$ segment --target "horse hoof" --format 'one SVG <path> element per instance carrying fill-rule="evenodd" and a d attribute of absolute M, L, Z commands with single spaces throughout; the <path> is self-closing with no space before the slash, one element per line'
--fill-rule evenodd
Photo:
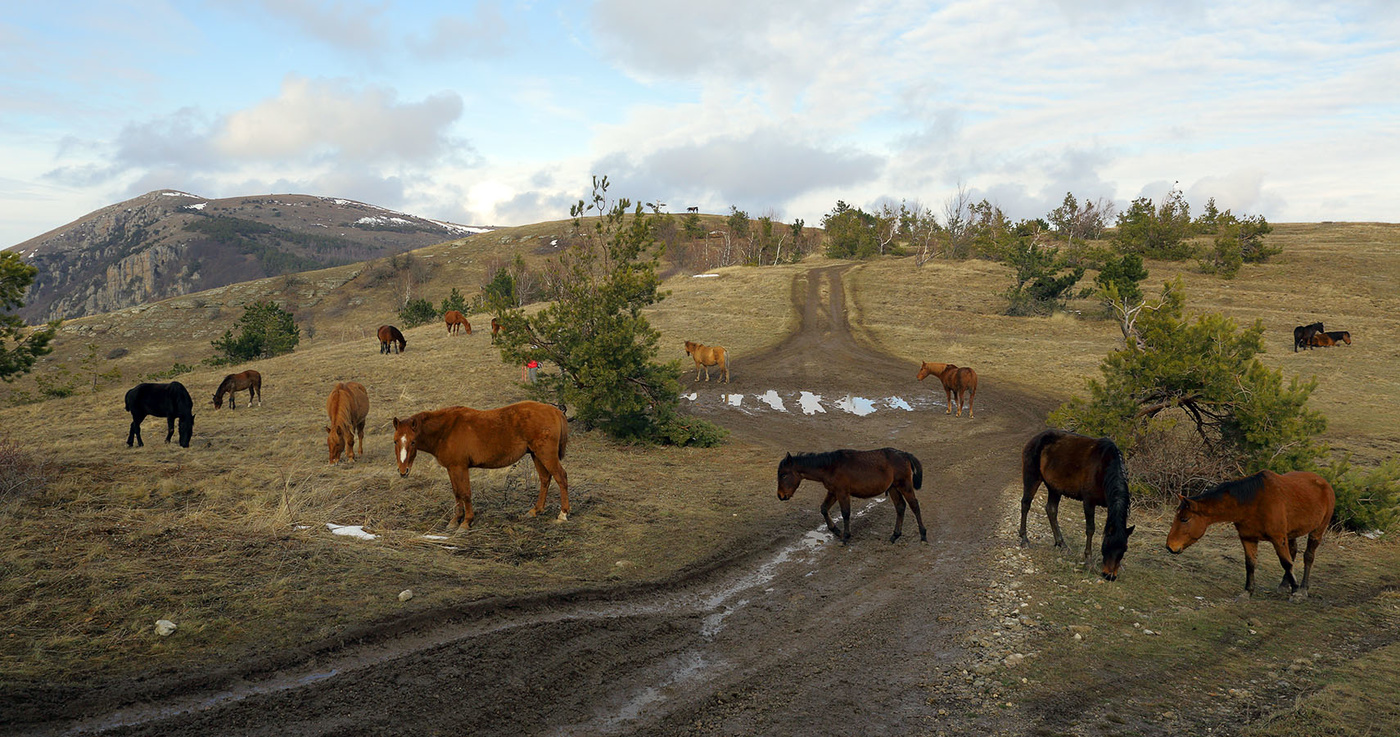
<path fill-rule="evenodd" d="M 1249 591 L 1245 591 L 1237 596 L 1234 601 L 1241 602 L 1249 602 L 1252 598 L 1252 593 Z"/>
<path fill-rule="evenodd" d="M 568 514 L 562 511 L 558 515 L 556 521 L 561 522 L 566 522 L 568 519 Z"/>
<path fill-rule="evenodd" d="M 897 534 L 893 534 L 890 538 L 889 542 L 892 544 L 896 542 L 897 540 L 901 535 Z"/>
<path fill-rule="evenodd" d="M 537 516 L 540 510 L 532 507 L 527 513 L 528 516 L 533 518 Z"/>

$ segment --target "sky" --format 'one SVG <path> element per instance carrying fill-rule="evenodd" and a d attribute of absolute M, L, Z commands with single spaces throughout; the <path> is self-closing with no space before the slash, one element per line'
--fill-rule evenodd
<path fill-rule="evenodd" d="M 112 203 L 166 187 L 210 198 L 290 193 L 343 197 L 460 224 L 505 226 L 568 218 L 570 205 L 589 195 L 592 175 L 608 175 L 613 196 L 725 214 L 732 208 L 816 225 L 838 200 L 869 209 L 901 201 L 939 212 L 960 192 L 995 203 L 1013 218 L 1043 217 L 1071 192 L 1082 202 L 1105 198 L 1123 209 L 1138 196 L 1158 200 L 1177 186 L 1197 214 L 1205 203 L 1278 222 L 1400 220 L 1400 3 L 1158 0 L 967 0 L 943 2 L 831 0 L 595 0 L 591 2 L 417 2 L 342 0 L 0 0 L 0 247 L 10 247 Z"/>

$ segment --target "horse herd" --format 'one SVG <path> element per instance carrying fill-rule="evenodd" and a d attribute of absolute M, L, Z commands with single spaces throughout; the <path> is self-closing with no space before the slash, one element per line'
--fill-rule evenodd
<path fill-rule="evenodd" d="M 456 504 L 447 530 L 469 529 L 474 518 L 469 469 L 508 467 L 530 453 L 540 482 L 538 499 L 528 513 L 532 518 L 544 510 L 551 481 L 560 487 L 560 521 L 568 520 L 568 477 L 561 463 L 568 444 L 568 422 L 559 407 L 526 400 L 493 410 L 453 407 L 420 412 L 405 419 L 393 418 L 395 455 L 399 474 L 407 477 L 420 450 L 431 455 L 447 470 Z M 1211 524 L 1234 523 L 1246 555 L 1245 597 L 1252 594 L 1259 541 L 1272 543 L 1285 574 L 1278 588 L 1298 598 L 1306 597 L 1315 552 L 1331 521 L 1336 495 L 1326 480 L 1303 470 L 1280 474 L 1266 470 L 1181 500 L 1165 545 L 1175 555 L 1199 539 Z M 1057 548 L 1067 547 L 1057 520 L 1062 496 L 1081 502 L 1085 513 L 1084 565 L 1091 568 L 1096 508 L 1107 509 L 1101 546 L 1101 576 L 1116 581 L 1133 527 L 1127 524 L 1130 501 L 1122 453 L 1111 440 L 1051 429 L 1034 435 L 1023 448 L 1019 544 L 1029 546 L 1026 526 L 1028 511 L 1041 484 L 1047 489 L 1046 512 Z M 871 498 L 884 494 L 894 501 L 896 518 L 891 544 L 901 537 L 905 508 L 912 509 L 922 541 L 928 540 L 915 491 L 922 487 L 923 466 L 915 455 L 895 448 L 788 454 L 778 464 L 778 499 L 789 500 L 803 480 L 819 481 L 828 491 L 819 508 L 828 528 L 843 544 L 850 541 L 850 498 Z M 126 445 L 143 445 L 139 426 L 146 416 L 167 417 L 167 444 L 179 423 L 179 445 L 189 447 L 193 425 L 193 403 L 186 388 L 177 381 L 166 384 L 143 383 L 126 392 L 125 407 L 133 415 Z M 332 389 L 325 404 L 330 423 L 324 427 L 330 463 L 356 460 L 355 439 L 362 457 L 369 400 L 365 387 L 357 382 L 339 382 Z M 966 408 L 971 419 L 978 382 L 975 370 L 950 364 L 923 362 L 915 379 L 937 376 L 945 391 L 948 415 Z M 261 374 L 252 370 L 224 376 L 211 400 L 217 410 L 226 394 L 233 410 L 237 391 L 249 391 L 248 401 L 261 403 Z M 695 381 L 709 380 L 709 367 L 717 365 L 726 384 L 729 380 L 729 356 L 725 348 L 685 341 L 685 350 L 696 366 Z M 1351 343 L 1348 331 L 1325 332 L 1321 322 L 1295 328 L 1295 348 Z M 381 353 L 403 352 L 407 342 L 399 328 L 386 324 L 377 330 Z M 444 315 L 449 334 L 471 333 L 470 322 L 458 311 Z M 1308 536 L 1301 582 L 1293 574 L 1298 536 Z M 838 530 L 829 513 L 833 504 L 840 507 L 844 527 Z M 500 331 L 498 320 L 492 319 L 492 338 Z"/>

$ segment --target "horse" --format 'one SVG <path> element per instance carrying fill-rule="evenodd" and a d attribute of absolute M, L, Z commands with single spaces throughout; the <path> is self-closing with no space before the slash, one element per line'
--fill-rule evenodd
<path fill-rule="evenodd" d="M 1322 322 L 1317 322 L 1312 324 L 1296 326 L 1294 329 L 1294 352 L 1297 352 L 1300 347 L 1306 347 L 1311 348 L 1311 342 L 1312 336 L 1318 332 L 1324 331 L 1324 327 Z"/>
<path fill-rule="evenodd" d="M 224 395 L 228 395 L 231 410 L 236 408 L 236 391 L 248 390 L 250 394 L 248 402 L 251 407 L 255 395 L 260 406 L 261 403 L 260 391 L 262 380 L 260 373 L 251 369 L 238 373 L 225 376 L 213 396 L 212 402 L 215 409 L 221 409 Z"/>
<path fill-rule="evenodd" d="M 491 322 L 491 334 L 492 342 L 494 343 L 501 329 L 501 325 L 496 317 L 492 317 Z"/>
<path fill-rule="evenodd" d="M 1058 524 L 1058 507 L 1061 496 L 1081 501 L 1085 511 L 1086 539 L 1083 558 L 1086 568 L 1092 569 L 1091 551 L 1095 528 L 1095 507 L 1106 507 L 1109 516 L 1104 526 L 1101 550 L 1103 560 L 1101 574 L 1108 581 L 1116 581 L 1129 538 L 1136 528 L 1127 524 L 1130 501 L 1122 454 L 1109 438 L 1094 438 L 1057 429 L 1048 429 L 1032 437 L 1024 447 L 1022 454 L 1023 488 L 1020 522 L 1020 546 L 1029 546 L 1026 528 L 1027 513 L 1042 481 L 1047 489 L 1046 513 L 1054 535 L 1055 547 L 1067 548 Z"/>
<path fill-rule="evenodd" d="M 687 213 L 699 213 L 699 207 L 697 206 L 687 206 Z"/>
<path fill-rule="evenodd" d="M 165 443 L 169 443 L 174 433 L 177 419 L 179 420 L 179 446 L 189 448 L 194 420 L 193 402 L 186 388 L 179 381 L 167 383 L 140 383 L 125 394 L 125 409 L 133 416 L 126 444 L 131 448 L 134 439 L 138 447 L 144 447 L 139 426 L 147 416 L 167 417 L 168 431 Z"/>
<path fill-rule="evenodd" d="M 1223 483 L 1197 496 L 1182 498 L 1165 546 L 1172 554 L 1179 554 L 1201 537 L 1211 524 L 1233 522 L 1244 549 L 1246 570 L 1245 591 L 1240 598 L 1250 598 L 1254 591 L 1254 576 L 1259 541 L 1266 540 L 1272 544 L 1285 573 L 1277 591 L 1285 590 L 1296 599 L 1306 599 L 1316 550 L 1331 522 L 1335 506 L 1335 492 L 1326 480 L 1314 473 L 1299 470 L 1283 474 L 1265 470 L 1251 476 Z M 1309 537 L 1304 559 L 1304 573 L 1301 583 L 1294 578 L 1293 569 L 1297 553 L 1297 537 L 1305 534 Z"/>
<path fill-rule="evenodd" d="M 977 389 L 977 374 L 972 368 L 960 367 L 950 364 L 922 362 L 921 368 L 916 377 L 920 382 L 930 375 L 937 375 L 945 390 L 945 400 L 947 404 L 946 414 L 952 414 L 955 401 L 958 407 L 956 416 L 960 417 L 964 404 L 962 395 L 967 394 L 966 406 L 969 413 L 969 418 L 973 417 L 973 404 Z"/>
<path fill-rule="evenodd" d="M 1351 345 L 1351 337 L 1349 331 L 1328 331 L 1324 334 L 1332 340 L 1334 345 L 1341 343 L 1344 343 L 1349 346 Z"/>
<path fill-rule="evenodd" d="M 431 454 L 448 472 L 456 503 L 448 532 L 459 531 L 463 525 L 469 529 L 474 518 L 469 473 L 470 468 L 503 468 L 513 464 L 527 453 L 531 454 L 540 482 L 539 498 L 528 513 L 531 518 L 544 511 L 550 479 L 554 479 L 559 487 L 561 506 L 558 521 L 567 521 L 570 510 L 567 475 L 560 462 L 564 457 L 568 439 L 568 424 L 563 412 L 551 405 L 532 401 L 523 401 L 493 410 L 480 410 L 459 406 L 421 412 L 403 420 L 393 418 L 396 458 L 400 475 L 407 476 L 419 450 Z"/>
<path fill-rule="evenodd" d="M 391 346 L 392 344 L 398 353 L 402 353 L 406 347 L 406 340 L 401 332 L 397 327 L 390 325 L 383 325 L 378 328 L 377 333 L 380 344 L 380 354 L 386 354 L 391 353 Z"/>
<path fill-rule="evenodd" d="M 461 332 L 464 328 L 467 335 L 471 335 L 472 332 L 470 323 L 464 315 L 460 311 L 454 310 L 449 310 L 444 315 L 444 317 L 449 335 L 455 334 Z"/>
<path fill-rule="evenodd" d="M 1318 332 L 1313 334 L 1310 340 L 1309 347 L 1333 347 L 1337 342 L 1332 338 L 1330 333 L 1324 332 Z"/>
<path fill-rule="evenodd" d="M 359 436 L 359 455 L 363 456 L 364 427 L 369 405 L 368 395 L 364 386 L 356 382 L 336 383 L 327 399 L 326 408 L 331 423 L 325 427 L 330 464 L 339 462 L 343 452 L 349 461 L 355 461 L 355 435 Z"/>
<path fill-rule="evenodd" d="M 850 541 L 850 497 L 870 498 L 887 493 L 896 505 L 896 524 L 889 542 L 894 543 L 902 534 L 902 527 L 906 505 L 912 509 L 918 524 L 921 541 L 927 541 L 927 532 L 921 517 L 920 507 L 914 492 L 921 488 L 923 472 L 920 461 L 913 454 L 893 448 L 864 451 L 845 449 L 819 453 L 787 454 L 778 466 L 778 499 L 786 501 L 792 497 L 803 479 L 821 482 L 828 491 L 820 508 L 829 530 L 845 544 Z M 832 503 L 839 503 L 845 530 L 839 531 L 832 521 L 829 512 Z"/>
<path fill-rule="evenodd" d="M 726 348 L 718 346 L 708 346 L 690 341 L 685 341 L 685 349 L 688 356 L 692 357 L 695 363 L 697 371 L 695 381 L 699 381 L 701 368 L 704 367 L 705 381 L 709 381 L 708 367 L 717 365 L 723 373 L 724 383 L 729 383 L 729 374 Z"/>

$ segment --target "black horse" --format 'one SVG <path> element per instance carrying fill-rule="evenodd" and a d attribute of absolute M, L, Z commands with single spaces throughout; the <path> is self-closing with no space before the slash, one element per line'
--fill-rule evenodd
<path fill-rule="evenodd" d="M 189 448 L 194 420 L 192 399 L 186 388 L 179 382 L 164 383 L 142 383 L 129 390 L 125 396 L 125 409 L 133 415 L 126 444 L 131 447 L 134 439 L 138 446 L 143 446 L 140 425 L 147 416 L 167 417 L 168 431 L 165 442 L 169 443 L 175 431 L 176 420 L 179 419 L 179 446 Z"/>
<path fill-rule="evenodd" d="M 1312 338 L 1316 334 L 1325 330 L 1322 322 L 1317 322 L 1312 324 L 1296 326 L 1294 330 L 1294 352 L 1297 352 L 1300 347 L 1312 348 Z"/>

